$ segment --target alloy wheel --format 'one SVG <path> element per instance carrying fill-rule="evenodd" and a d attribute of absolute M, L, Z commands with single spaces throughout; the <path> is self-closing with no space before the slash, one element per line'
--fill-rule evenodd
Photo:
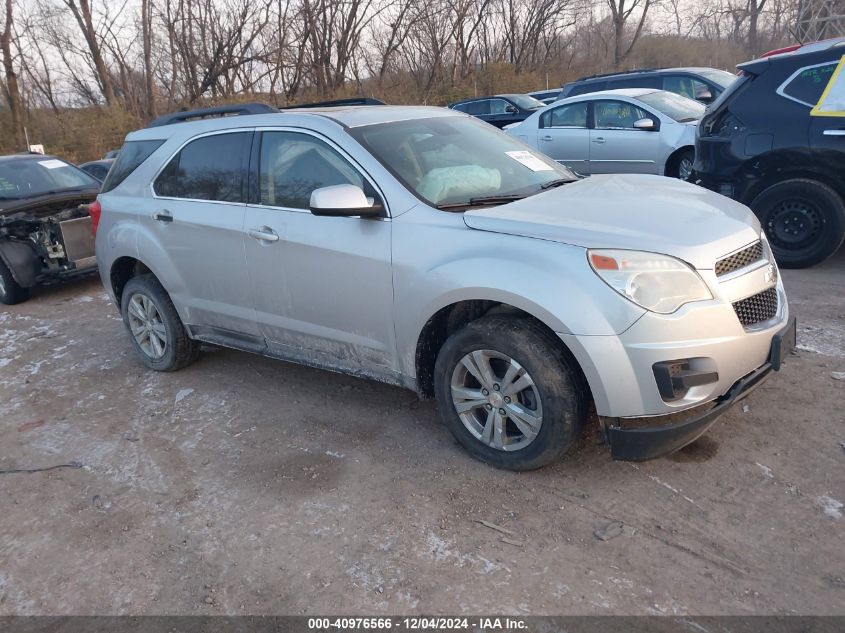
<path fill-rule="evenodd" d="M 167 335 L 166 328 L 158 309 L 151 299 L 144 294 L 136 293 L 131 296 L 127 309 L 130 331 L 141 350 L 150 358 L 155 360 L 163 357 L 167 349 Z"/>
<path fill-rule="evenodd" d="M 531 376 L 519 363 L 505 354 L 490 350 L 476 350 L 465 355 L 456 366 L 452 374 L 451 385 L 452 400 L 459 417 L 466 428 L 476 439 L 493 448 L 505 451 L 515 451 L 528 446 L 537 436 L 542 426 L 543 414 L 539 391 Z"/>

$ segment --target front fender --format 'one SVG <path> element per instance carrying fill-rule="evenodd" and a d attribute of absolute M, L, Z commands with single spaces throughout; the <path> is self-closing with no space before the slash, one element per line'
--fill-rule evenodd
<path fill-rule="evenodd" d="M 590 269 L 584 248 L 543 240 L 470 229 L 464 224 L 460 215 L 431 211 L 444 216 L 443 221 L 448 227 L 394 221 L 394 281 L 397 345 L 403 373 L 414 376 L 416 345 L 426 322 L 441 309 L 459 301 L 486 300 L 507 304 L 530 314 L 558 333 L 584 335 L 611 335 L 623 332 L 644 314 L 644 310 L 625 300 L 607 285 Z M 420 249 L 419 244 L 427 244 L 426 250 Z"/>

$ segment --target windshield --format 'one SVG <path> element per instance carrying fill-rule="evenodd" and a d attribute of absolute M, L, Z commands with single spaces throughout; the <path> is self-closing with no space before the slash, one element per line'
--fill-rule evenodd
<path fill-rule="evenodd" d="M 699 102 L 677 94 L 665 91 L 656 91 L 636 97 L 638 100 L 654 108 L 678 122 L 696 121 L 702 118 L 706 109 L 704 105 Z"/>
<path fill-rule="evenodd" d="M 545 107 L 546 104 L 539 100 L 529 95 L 521 95 L 518 94 L 514 95 L 508 95 L 508 98 L 521 108 L 529 110 Z"/>
<path fill-rule="evenodd" d="M 731 85 L 737 78 L 737 76 L 729 72 L 716 69 L 705 69 L 697 71 L 700 75 L 722 87 L 724 89 Z"/>
<path fill-rule="evenodd" d="M 434 206 L 473 206 L 479 197 L 526 197 L 558 183 L 577 179 L 573 172 L 486 123 L 465 116 L 451 116 L 393 122 L 352 128 L 349 132 L 414 194 Z"/>
<path fill-rule="evenodd" d="M 0 162 L 0 199 L 16 199 L 29 198 L 65 190 L 98 189 L 100 185 L 95 179 L 78 168 L 59 159 L 46 158 L 34 159 L 9 160 Z"/>

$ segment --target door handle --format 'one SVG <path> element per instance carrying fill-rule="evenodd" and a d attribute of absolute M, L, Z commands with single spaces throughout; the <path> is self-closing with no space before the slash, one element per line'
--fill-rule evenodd
<path fill-rule="evenodd" d="M 593 143 L 602 144 L 603 144 L 607 141 L 602 137 L 598 137 L 598 138 L 592 140 Z"/>
<path fill-rule="evenodd" d="M 845 129 L 828 129 L 823 131 L 823 135 L 830 136 L 845 136 Z"/>
<path fill-rule="evenodd" d="M 258 240 L 268 242 L 275 242 L 279 240 L 279 235 L 274 230 L 266 226 L 256 229 L 249 229 L 247 232 L 250 236 Z"/>
<path fill-rule="evenodd" d="M 173 222 L 173 216 L 167 209 L 163 209 L 156 212 L 152 215 L 152 218 L 157 221 L 163 223 L 169 223 Z"/>
<path fill-rule="evenodd" d="M 546 136 L 540 137 L 540 140 L 545 141 L 552 141 L 553 139 L 553 137 L 548 135 Z"/>

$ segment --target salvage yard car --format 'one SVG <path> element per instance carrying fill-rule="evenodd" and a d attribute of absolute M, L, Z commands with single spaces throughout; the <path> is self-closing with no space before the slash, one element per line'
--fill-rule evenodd
<path fill-rule="evenodd" d="M 529 117 L 523 122 L 505 127 L 507 132 L 580 174 L 615 173 L 651 173 L 688 180 L 692 172 L 696 126 L 706 108 L 696 101 L 665 91 L 641 88 L 609 90 L 561 100 Z"/>
<path fill-rule="evenodd" d="M 85 172 L 59 158 L 37 154 L 19 154 L 0 157 L 0 303 L 15 304 L 28 299 L 31 288 L 38 284 L 72 277 L 95 270 L 94 243 L 87 204 L 94 201 L 101 184 Z"/>
<path fill-rule="evenodd" d="M 778 369 L 794 343 L 795 330 L 777 268 L 759 222 L 745 206 L 689 183 L 650 175 L 602 175 L 584 179 L 491 126 L 463 114 L 440 108 L 380 106 L 278 111 L 260 104 L 172 114 L 129 136 L 92 209 L 101 279 L 121 312 L 133 348 L 147 368 L 174 371 L 197 360 L 203 341 L 403 386 L 436 398 L 441 418 L 469 453 L 500 468 L 523 470 L 546 465 L 574 446 L 593 402 L 614 458 L 646 459 L 673 451 L 701 436 L 720 414 Z"/>

